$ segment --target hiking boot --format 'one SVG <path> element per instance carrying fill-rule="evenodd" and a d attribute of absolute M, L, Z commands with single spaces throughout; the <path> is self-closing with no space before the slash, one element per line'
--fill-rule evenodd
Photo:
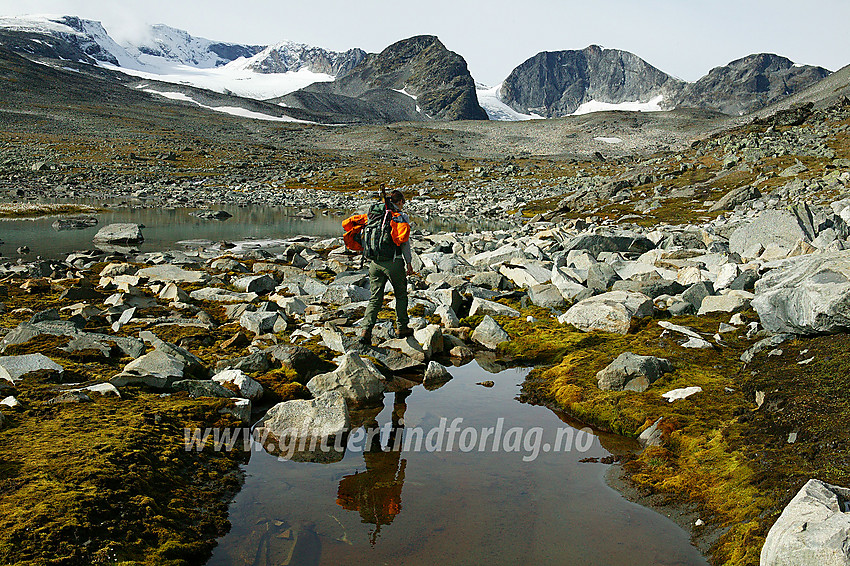
<path fill-rule="evenodd" d="M 367 346 L 372 346 L 372 328 L 364 328 L 361 332 L 358 338 L 358 342 L 362 345 Z"/>
<path fill-rule="evenodd" d="M 410 327 L 406 326 L 401 326 L 397 328 L 397 333 L 396 333 L 399 338 L 405 338 L 411 336 L 413 336 L 413 331 Z"/>

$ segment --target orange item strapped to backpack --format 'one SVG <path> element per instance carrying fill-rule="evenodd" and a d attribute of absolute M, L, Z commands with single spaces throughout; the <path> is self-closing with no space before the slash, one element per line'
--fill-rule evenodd
<path fill-rule="evenodd" d="M 393 241 L 396 245 L 400 246 L 409 240 L 410 230 L 410 226 L 406 216 L 398 213 L 393 213 L 393 217 L 391 221 L 391 236 Z"/>
<path fill-rule="evenodd" d="M 342 223 L 342 227 L 345 232 L 343 238 L 346 248 L 353 251 L 359 252 L 363 250 L 362 244 L 361 233 L 368 219 L 366 214 L 357 214 L 345 219 Z"/>

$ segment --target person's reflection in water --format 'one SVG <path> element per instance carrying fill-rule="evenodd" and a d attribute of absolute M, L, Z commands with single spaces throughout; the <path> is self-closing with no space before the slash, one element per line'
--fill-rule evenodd
<path fill-rule="evenodd" d="M 401 458 L 401 438 L 396 438 L 404 429 L 405 400 L 410 394 L 409 390 L 395 393 L 392 417 L 392 427 L 388 436 L 386 449 L 381 444 L 380 435 L 374 434 L 371 444 L 364 452 L 366 470 L 342 478 L 339 485 L 337 503 L 346 510 L 358 511 L 363 522 L 376 525 L 376 529 L 370 534 L 370 545 L 375 546 L 382 525 L 389 525 L 401 510 L 401 494 L 404 480 L 406 460 Z M 377 428 L 378 424 L 374 421 L 366 425 L 367 432 L 372 427 Z"/>

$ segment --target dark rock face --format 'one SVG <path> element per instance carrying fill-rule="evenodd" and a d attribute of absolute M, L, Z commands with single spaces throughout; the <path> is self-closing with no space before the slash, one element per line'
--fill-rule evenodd
<path fill-rule="evenodd" d="M 281 73 L 303 69 L 335 76 L 341 76 L 347 74 L 364 60 L 367 56 L 366 52 L 360 49 L 352 49 L 342 53 L 332 52 L 316 47 L 287 42 L 265 49 L 258 61 L 250 66 L 255 71 L 261 73 Z"/>
<path fill-rule="evenodd" d="M 529 59 L 513 70 L 502 86 L 501 99 L 518 112 L 538 114 L 545 117 L 556 117 L 570 115 L 582 104 L 591 100 L 609 103 L 648 101 L 656 96 L 674 97 L 686 84 L 655 68 L 634 54 L 625 51 L 604 49 L 594 45 L 582 50 L 573 50 L 553 52 L 542 52 Z"/>
<path fill-rule="evenodd" d="M 95 65 L 99 61 L 118 65 L 117 59 L 110 53 L 104 49 L 92 38 L 65 33 L 55 32 L 50 34 L 4 29 L 0 29 L 0 44 L 13 51 L 30 56 L 44 57 L 72 61 L 81 61 Z M 82 24 L 79 18 L 66 16 L 56 21 L 75 29 L 82 29 Z"/>
<path fill-rule="evenodd" d="M 417 36 L 393 44 L 379 54 L 370 54 L 358 65 L 332 83 L 318 83 L 306 88 L 307 92 L 348 97 L 367 101 L 380 100 L 382 104 L 392 101 L 406 108 L 402 113 L 401 119 L 410 119 L 409 110 L 417 106 L 422 110 L 418 119 L 453 120 L 487 120 L 487 114 L 478 104 L 474 81 L 468 70 L 465 60 L 458 54 L 448 50 L 435 36 Z"/>
<path fill-rule="evenodd" d="M 831 72 L 821 67 L 807 66 L 797 66 L 787 58 L 771 54 L 762 53 L 748 56 L 734 61 L 725 66 L 714 68 L 704 77 L 685 87 L 680 98 L 676 101 L 676 105 L 709 109 L 732 115 L 740 115 L 752 112 L 802 90 L 828 76 Z"/>

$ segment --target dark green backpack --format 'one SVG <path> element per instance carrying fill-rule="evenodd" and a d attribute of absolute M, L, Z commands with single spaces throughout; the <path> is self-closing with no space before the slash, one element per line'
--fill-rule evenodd
<path fill-rule="evenodd" d="M 387 261 L 392 260 L 399 254 L 399 247 L 393 242 L 390 224 L 394 214 L 382 203 L 376 203 L 368 210 L 367 223 L 363 230 L 362 235 L 363 254 L 365 258 L 377 261 Z"/>

